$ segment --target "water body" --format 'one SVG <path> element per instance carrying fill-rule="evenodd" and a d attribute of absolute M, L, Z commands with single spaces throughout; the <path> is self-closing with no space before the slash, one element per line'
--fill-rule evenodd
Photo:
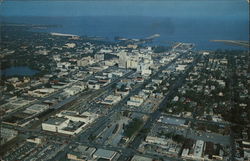
<path fill-rule="evenodd" d="M 42 32 L 57 32 L 75 34 L 82 36 L 100 36 L 112 40 L 117 36 L 128 38 L 144 38 L 156 34 L 162 35 L 153 42 L 162 45 L 173 42 L 188 42 L 195 43 L 198 49 L 238 48 L 220 43 L 210 42 L 210 40 L 218 39 L 221 40 L 249 40 L 249 8 L 248 3 L 244 0 L 177 0 L 153 1 L 149 0 L 127 1 L 123 0 L 117 1 L 106 0 L 102 1 L 97 0 L 95 1 L 19 1 L 10 1 L 4 2 L 0 8 L 2 11 L 2 21 L 17 23 L 62 25 L 62 27 L 56 28 L 50 28 L 47 30 L 42 30 Z"/>
<path fill-rule="evenodd" d="M 18 66 L 16 67 L 12 67 L 2 70 L 0 70 L 0 75 L 3 76 L 32 76 L 38 73 L 40 71 L 35 70 L 25 66 Z"/>

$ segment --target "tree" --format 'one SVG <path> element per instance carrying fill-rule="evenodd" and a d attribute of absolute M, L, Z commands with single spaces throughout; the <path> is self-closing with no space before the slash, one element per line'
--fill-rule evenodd
<path fill-rule="evenodd" d="M 125 136 L 130 138 L 140 127 L 142 124 L 143 123 L 142 120 L 136 118 L 132 120 L 129 124 L 125 126 L 124 133 Z"/>
<path fill-rule="evenodd" d="M 11 84 L 7 84 L 6 87 L 7 87 L 7 91 L 11 91 L 15 90 L 15 87 Z"/>
<path fill-rule="evenodd" d="M 185 141 L 185 137 L 181 135 L 177 134 L 178 135 L 174 135 L 172 138 L 175 142 L 179 143 L 183 143 Z"/>

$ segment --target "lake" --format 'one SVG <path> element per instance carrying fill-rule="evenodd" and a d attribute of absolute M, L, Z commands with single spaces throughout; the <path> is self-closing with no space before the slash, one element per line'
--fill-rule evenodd
<path fill-rule="evenodd" d="M 231 48 L 235 49 L 240 47 L 227 46 L 222 43 L 209 42 L 216 39 L 223 40 L 249 40 L 249 7 L 246 0 L 182 0 L 177 0 L 153 1 L 149 0 L 125 1 L 126 0 L 116 1 L 109 0 L 99 1 L 94 1 L 10 1 L 4 2 L 1 7 L 2 13 L 2 21 L 15 23 L 38 24 L 49 24 L 62 25 L 62 27 L 54 28 L 50 28 L 46 30 L 40 30 L 43 32 L 57 32 L 75 34 L 82 36 L 94 36 L 103 37 L 112 41 L 117 36 L 128 38 L 144 38 L 156 34 L 162 35 L 153 41 L 154 43 L 164 45 L 173 42 L 186 42 L 195 43 L 198 49 L 208 49 Z"/>
<path fill-rule="evenodd" d="M 18 66 L 16 67 L 12 67 L 2 70 L 0 70 L 0 75 L 3 76 L 32 76 L 39 72 L 40 71 L 35 70 L 25 66 Z"/>

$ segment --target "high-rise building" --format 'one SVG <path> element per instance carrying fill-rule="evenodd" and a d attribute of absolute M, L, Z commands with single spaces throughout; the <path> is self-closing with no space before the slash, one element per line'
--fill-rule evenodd
<path fill-rule="evenodd" d="M 137 67 L 137 72 L 140 73 L 142 74 L 140 75 L 149 75 L 153 72 L 149 69 L 150 65 L 149 63 L 140 62 L 138 66 Z"/>
<path fill-rule="evenodd" d="M 119 68 L 127 68 L 127 53 L 123 51 L 119 53 L 119 63 L 118 64 Z"/>
<path fill-rule="evenodd" d="M 128 57 L 127 64 L 127 68 L 133 69 L 137 69 L 138 63 L 138 58 L 136 57 Z"/>

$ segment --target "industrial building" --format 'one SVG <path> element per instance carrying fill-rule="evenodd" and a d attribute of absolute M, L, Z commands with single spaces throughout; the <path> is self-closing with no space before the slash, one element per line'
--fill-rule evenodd
<path fill-rule="evenodd" d="M 46 131 L 48 131 L 60 133 L 69 135 L 73 135 L 77 134 L 82 131 L 84 127 L 85 127 L 94 121 L 98 116 L 97 114 L 93 114 L 88 112 L 85 112 L 81 114 L 78 113 L 73 111 L 62 111 L 62 112 L 56 115 L 56 117 L 52 117 L 48 120 L 43 123 L 42 124 L 42 129 Z"/>

